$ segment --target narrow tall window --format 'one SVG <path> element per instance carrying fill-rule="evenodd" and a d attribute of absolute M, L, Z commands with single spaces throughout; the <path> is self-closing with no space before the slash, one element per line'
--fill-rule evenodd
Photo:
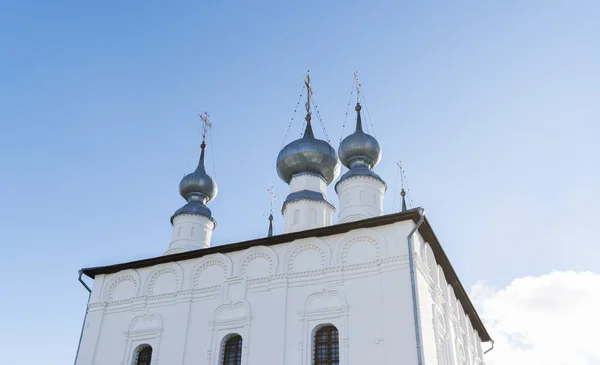
<path fill-rule="evenodd" d="M 135 365 L 150 365 L 151 363 L 152 351 L 152 347 L 148 345 L 142 347 L 138 350 L 137 357 L 137 361 L 136 359 Z"/>
<path fill-rule="evenodd" d="M 339 365 L 339 336 L 337 328 L 332 325 L 327 325 L 322 327 L 315 333 L 314 344 L 314 361 L 313 365 Z"/>
<path fill-rule="evenodd" d="M 222 365 L 241 365 L 242 347 L 242 340 L 241 336 L 237 335 L 232 335 L 226 342 L 223 349 Z"/>

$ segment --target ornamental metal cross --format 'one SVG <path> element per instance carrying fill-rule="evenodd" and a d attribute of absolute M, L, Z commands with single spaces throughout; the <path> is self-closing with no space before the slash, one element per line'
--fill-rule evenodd
<path fill-rule="evenodd" d="M 208 112 L 204 112 L 204 114 L 199 114 L 200 119 L 203 124 L 203 143 L 207 142 L 206 141 L 206 138 L 207 130 L 212 127 L 212 123 L 209 120 L 209 114 Z"/>
<path fill-rule="evenodd" d="M 306 117 L 306 119 L 309 123 L 311 119 L 310 103 L 312 95 L 312 90 L 310 81 L 310 75 L 309 71 L 307 71 L 307 75 L 305 81 L 305 85 L 307 89 L 307 99 L 305 104 L 306 112 L 307 112 Z"/>
<path fill-rule="evenodd" d="M 270 214 L 273 214 L 273 204 L 277 197 L 276 196 L 274 192 L 274 188 L 272 185 L 268 190 L 270 197 Z"/>
<path fill-rule="evenodd" d="M 355 71 L 354 76 L 355 80 L 356 88 L 357 104 L 360 103 L 360 87 L 361 87 L 358 76 L 358 71 Z"/>
<path fill-rule="evenodd" d="M 404 180 L 404 172 L 402 166 L 401 160 L 400 159 L 397 163 L 398 168 L 400 177 L 401 179 L 401 187 L 403 191 L 405 187 Z"/>

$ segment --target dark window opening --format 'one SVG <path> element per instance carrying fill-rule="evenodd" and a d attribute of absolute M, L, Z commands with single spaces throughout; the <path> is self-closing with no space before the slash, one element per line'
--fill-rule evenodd
<path fill-rule="evenodd" d="M 242 345 L 242 338 L 238 335 L 234 335 L 227 340 L 224 347 L 223 352 L 222 365 L 241 365 Z"/>
<path fill-rule="evenodd" d="M 321 327 L 315 334 L 314 343 L 314 365 L 339 365 L 339 336 L 337 328 L 331 325 Z"/>

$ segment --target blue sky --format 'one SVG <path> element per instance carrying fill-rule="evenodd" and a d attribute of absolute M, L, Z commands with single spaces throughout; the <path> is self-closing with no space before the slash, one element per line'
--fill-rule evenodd
<path fill-rule="evenodd" d="M 482 279 L 495 286 L 506 286 L 513 278 L 548 273 L 554 270 L 599 271 L 597 260 L 600 171 L 600 46 L 600 3 L 593 1 L 531 1 L 397 2 L 156 2 L 11 1 L 0 4 L 0 168 L 0 241 L 5 249 L 0 270 L 3 285 L 0 345 L 6 364 L 27 364 L 35 362 L 24 356 L 36 342 L 38 353 L 30 355 L 60 365 L 73 360 L 88 293 L 77 283 L 77 269 L 159 255 L 168 247 L 171 231 L 169 216 L 184 203 L 177 191 L 180 178 L 195 168 L 201 136 L 197 113 L 209 111 L 214 125 L 207 155 L 208 169 L 219 185 L 219 196 L 209 205 L 218 223 L 212 244 L 224 244 L 266 235 L 269 200 L 267 190 L 273 184 L 278 195 L 277 211 L 288 190 L 277 177 L 274 164 L 299 95 L 306 70 L 310 68 L 316 101 L 332 144 L 338 148 L 354 74 L 359 69 L 368 114 L 383 148 L 383 158 L 376 170 L 389 184 L 384 208 L 390 213 L 398 209 L 397 160 L 403 160 L 414 204 L 426 207 L 429 219 L 466 288 Z M 302 113 L 297 113 L 287 140 L 300 136 Z M 276 232 L 282 232 L 282 218 L 276 215 Z M 316 124 L 316 136 L 323 138 L 323 130 Z"/>

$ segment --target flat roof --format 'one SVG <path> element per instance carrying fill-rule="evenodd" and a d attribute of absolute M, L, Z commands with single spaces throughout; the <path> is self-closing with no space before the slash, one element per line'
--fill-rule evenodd
<path fill-rule="evenodd" d="M 339 224 L 308 230 L 289 233 L 228 244 L 168 255 L 105 266 L 84 268 L 80 272 L 93 279 L 96 275 L 113 273 L 128 269 L 137 269 L 164 263 L 193 259 L 212 254 L 240 251 L 255 246 L 269 246 L 306 238 L 328 236 L 345 233 L 355 229 L 368 228 L 392 224 L 397 222 L 411 220 L 416 223 L 420 218 L 418 207 L 404 212 L 385 215 L 352 222 Z M 456 296 L 469 318 L 474 328 L 478 333 L 483 342 L 492 341 L 490 337 L 459 279 L 426 217 L 419 229 L 419 233 L 432 249 L 436 261 L 443 269 L 447 283 L 453 287 Z"/>

